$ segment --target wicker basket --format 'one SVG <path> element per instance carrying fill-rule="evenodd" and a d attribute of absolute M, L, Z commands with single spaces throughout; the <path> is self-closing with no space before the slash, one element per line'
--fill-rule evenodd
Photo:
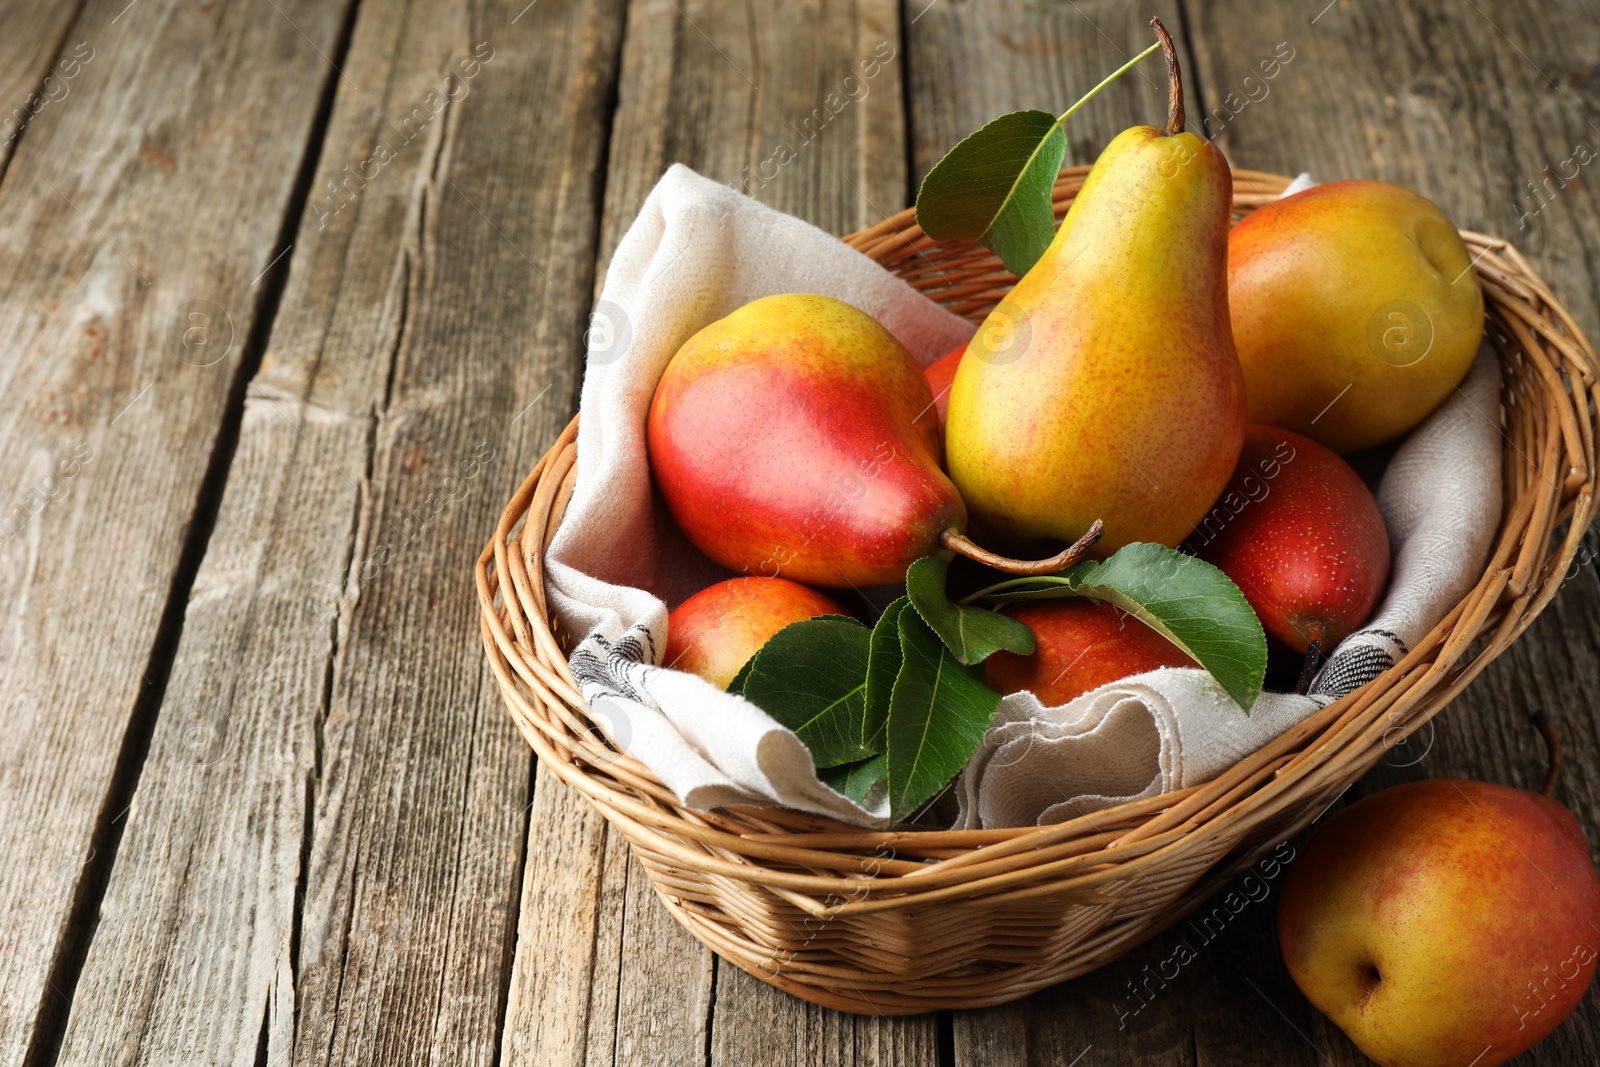
<path fill-rule="evenodd" d="M 539 462 L 509 504 L 476 567 L 485 647 L 511 715 L 550 773 L 583 793 L 628 840 L 669 910 L 700 940 L 743 970 L 809 1001 L 852 1012 L 898 1014 L 1002 1003 L 1096 968 L 1178 920 L 1271 848 L 1303 828 L 1394 745 L 1440 710 L 1525 628 L 1556 593 L 1595 511 L 1596 356 L 1572 319 L 1515 248 L 1500 240 L 1464 232 L 1487 297 L 1488 330 L 1504 365 L 1505 507 L 1497 543 L 1480 583 L 1404 659 L 1376 680 L 1325 708 L 1210 783 L 1044 827 L 970 831 L 869 831 L 808 815 L 773 809 L 687 810 L 645 767 L 611 749 L 586 713 L 546 606 L 542 559 L 574 487 L 576 419 Z M 948 308 L 977 321 L 1015 281 L 982 247 L 939 243 L 924 236 L 909 210 L 845 240 Z M 1235 174 L 1235 206 L 1242 212 L 1278 196 L 1288 179 L 1243 170 Z M 1065 170 L 1055 189 L 1056 214 L 1063 215 L 1088 171 Z"/>

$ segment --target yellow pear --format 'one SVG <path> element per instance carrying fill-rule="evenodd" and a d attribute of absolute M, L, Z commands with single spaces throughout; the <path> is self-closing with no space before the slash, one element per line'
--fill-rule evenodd
<path fill-rule="evenodd" d="M 1245 388 L 1230 324 L 1226 274 L 1232 174 L 1212 143 L 1184 130 L 1178 65 L 1164 30 L 1157 28 L 1167 55 L 1171 95 L 1168 128 L 1140 125 L 1118 134 L 1102 153 L 1047 250 L 983 324 L 962 358 L 950 394 L 947 433 L 948 467 L 976 525 L 1013 544 L 1076 540 L 1099 518 L 1105 529 L 1096 549 L 1101 556 L 1136 540 L 1176 545 L 1186 537 L 1226 486 L 1240 452 L 1245 422 Z"/>
<path fill-rule="evenodd" d="M 1456 228 L 1434 203 L 1408 190 L 1379 181 L 1342 181 L 1318 186 L 1257 209 L 1232 231 L 1229 253 L 1230 305 L 1238 352 L 1247 383 L 1249 421 L 1291 428 L 1339 452 L 1355 451 L 1393 439 L 1411 429 L 1451 395 L 1470 369 L 1484 334 L 1484 300 L 1471 257 Z"/>

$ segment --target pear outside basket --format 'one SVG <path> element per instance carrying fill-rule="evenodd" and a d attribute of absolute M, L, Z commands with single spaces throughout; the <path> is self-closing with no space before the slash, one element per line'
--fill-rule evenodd
<path fill-rule="evenodd" d="M 973 831 L 869 831 L 814 816 L 775 809 L 687 810 L 642 764 L 611 749 L 583 705 L 546 605 L 542 561 L 574 486 L 577 421 L 572 422 L 515 493 L 476 566 L 485 647 L 509 711 L 548 772 L 579 791 L 626 837 L 666 906 L 691 933 L 725 959 L 785 991 L 819 1004 L 851 1012 L 897 1014 L 1002 1003 L 1099 967 L 1181 918 L 1279 843 L 1306 826 L 1393 746 L 1437 713 L 1526 628 L 1559 588 L 1595 511 L 1597 366 L 1594 352 L 1572 319 L 1519 253 L 1505 241 L 1463 232 L 1485 290 L 1488 332 L 1504 367 L 1501 418 L 1505 441 L 1503 520 L 1492 555 L 1478 585 L 1404 659 L 1380 677 L 1330 705 L 1209 783 L 1049 826 Z M 921 232 L 909 210 L 844 240 L 946 307 L 977 322 L 1015 281 L 981 246 L 938 243 Z M 1289 179 L 1240 170 L 1233 193 L 1238 214 L 1278 197 Z M 1064 215 L 1089 168 L 1065 170 L 1055 188 L 1055 213 Z"/>

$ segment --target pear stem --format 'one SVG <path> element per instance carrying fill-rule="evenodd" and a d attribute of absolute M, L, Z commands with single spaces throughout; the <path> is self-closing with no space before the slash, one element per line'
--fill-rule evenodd
<path fill-rule="evenodd" d="M 1295 690 L 1295 694 L 1306 694 L 1322 660 L 1322 644 L 1325 633 L 1324 624 L 1318 620 L 1307 624 L 1308 648 Z"/>
<path fill-rule="evenodd" d="M 1160 18 L 1156 17 L 1151 20 L 1151 26 L 1156 34 L 1167 64 L 1169 76 L 1169 113 L 1167 127 L 1167 135 L 1175 135 L 1183 132 L 1185 127 L 1185 115 L 1180 68 L 1174 44 L 1170 35 Z"/>
<path fill-rule="evenodd" d="M 1024 576 L 1048 575 L 1072 566 L 1081 560 L 1100 537 L 1103 530 L 1101 520 L 1095 520 L 1086 533 L 1064 551 L 1050 558 L 1030 561 L 1018 560 L 996 554 L 979 546 L 954 527 L 945 531 L 941 539 L 944 547 L 975 561 L 1005 573 Z"/>
<path fill-rule="evenodd" d="M 1541 734 L 1546 746 L 1549 760 L 1545 779 L 1541 791 L 1542 795 L 1553 798 L 1561 776 L 1563 764 L 1562 746 L 1554 723 L 1542 709 L 1533 712 L 1529 717 L 1530 721 Z"/>
<path fill-rule="evenodd" d="M 1056 120 L 1056 125 L 1061 126 L 1104 88 L 1154 52 L 1163 47 L 1160 40 L 1126 62 L 1091 89 Z"/>

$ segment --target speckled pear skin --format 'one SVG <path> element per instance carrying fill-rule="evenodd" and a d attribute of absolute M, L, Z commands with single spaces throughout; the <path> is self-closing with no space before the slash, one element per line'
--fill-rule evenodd
<path fill-rule="evenodd" d="M 1368 619 L 1389 578 L 1391 551 L 1384 520 L 1370 491 L 1355 471 L 1330 449 L 1291 431 L 1276 427 L 1249 425 L 1237 469 L 1216 506 L 1195 531 L 1186 546 L 1195 554 L 1218 567 L 1237 584 L 1269 633 L 1298 652 L 1306 652 L 1313 637 L 1329 650 Z"/>
<path fill-rule="evenodd" d="M 822 615 L 850 615 L 839 603 L 799 583 L 780 578 L 750 577 L 724 580 L 696 593 L 671 611 L 668 620 L 668 634 L 663 665 L 697 675 L 725 690 L 748 660 L 779 631 L 789 624 Z"/>
<path fill-rule="evenodd" d="M 912 561 L 938 551 L 945 530 L 965 531 L 967 516 L 961 499 L 940 465 L 941 448 L 936 411 L 926 377 L 897 339 L 869 315 L 844 302 L 820 295 L 786 294 L 757 299 L 698 332 L 674 355 L 657 386 L 647 420 L 647 441 L 653 473 L 668 507 L 690 540 L 711 559 L 735 571 L 837 588 L 898 583 Z"/>
<path fill-rule="evenodd" d="M 1246 381 L 1249 422 L 1285 426 L 1345 454 L 1392 440 L 1416 425 L 1452 394 L 1470 370 L 1484 335 L 1483 294 L 1467 248 L 1453 224 L 1436 205 L 1412 191 L 1383 182 L 1351 180 L 1317 186 L 1253 211 L 1229 235 L 1229 288 L 1235 340 Z"/>
<path fill-rule="evenodd" d="M 1232 176 L 1220 152 L 1202 137 L 1138 125 L 1117 136 L 1101 154 L 1048 249 L 980 328 L 961 361 L 951 390 L 946 436 L 947 466 L 977 526 L 1018 548 L 1042 540 L 1073 541 L 1098 517 L 1105 525 L 1095 553 L 1102 557 L 1133 541 L 1178 545 L 1207 511 L 1233 472 L 1245 422 L 1245 391 L 1230 324 L 1225 274 Z"/>

